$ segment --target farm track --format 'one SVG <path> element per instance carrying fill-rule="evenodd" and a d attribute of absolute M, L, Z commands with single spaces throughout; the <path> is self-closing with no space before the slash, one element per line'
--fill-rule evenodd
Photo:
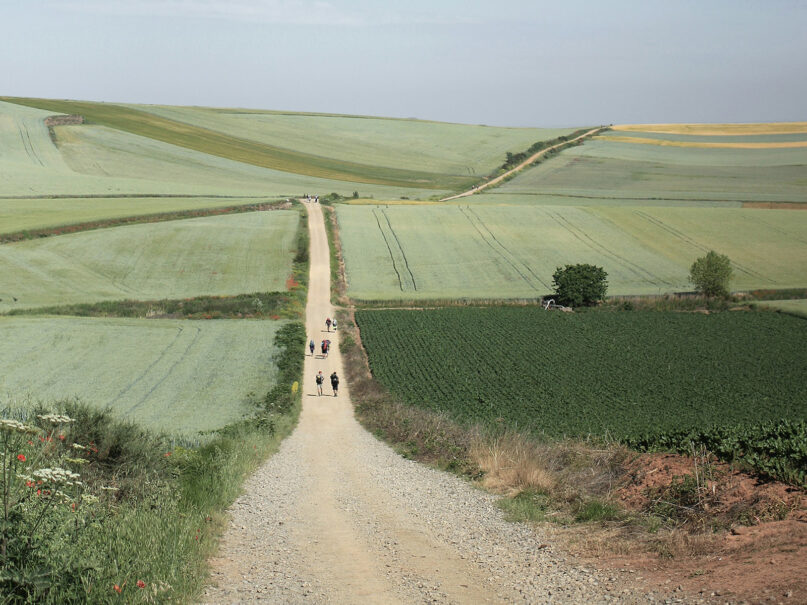
<path fill-rule="evenodd" d="M 392 265 L 398 279 L 400 289 L 403 293 L 405 291 L 417 290 L 417 287 L 414 276 L 410 268 L 402 247 L 399 240 L 393 230 L 388 215 L 382 210 L 383 220 L 379 217 L 378 209 L 374 208 L 372 212 L 385 243 L 391 259 Z"/>
<path fill-rule="evenodd" d="M 532 269 L 512 253 L 507 247 L 502 244 L 491 230 L 473 210 L 468 205 L 464 210 L 461 206 L 457 206 L 459 210 L 474 228 L 484 242 L 518 274 L 527 285 L 535 291 L 539 293 L 543 291 L 535 285 L 519 267 L 520 264 L 534 279 L 548 290 L 551 287 L 543 281 Z"/>
<path fill-rule="evenodd" d="M 20 124 L 18 128 L 25 151 L 34 164 L 36 163 L 43 167 L 46 166 L 36 151 L 30 136 L 27 126 Z"/>
<path fill-rule="evenodd" d="M 673 284 L 651 273 L 637 264 L 612 251 L 611 249 L 597 241 L 581 228 L 575 225 L 567 218 L 558 213 L 547 210 L 547 214 L 551 217 L 562 227 L 582 243 L 596 252 L 612 258 L 627 270 L 635 275 L 640 279 L 646 281 L 655 286 L 663 284 L 667 286 L 673 286 Z"/>
<path fill-rule="evenodd" d="M 448 201 L 465 197 L 478 193 L 484 190 L 497 185 L 514 174 L 533 164 L 537 159 L 558 148 L 594 135 L 601 131 L 603 127 L 598 127 L 569 140 L 549 147 L 537 152 L 516 166 L 490 181 L 459 194 L 443 198 L 439 201 Z"/>
<path fill-rule="evenodd" d="M 343 373 L 338 333 L 326 332 L 323 318 L 331 316 L 329 252 L 320 205 L 308 204 L 312 262 L 305 322 L 309 338 L 332 340 L 331 356 L 306 356 L 302 391 L 303 405 L 298 427 L 275 454 L 245 483 L 243 495 L 230 507 L 231 520 L 216 557 L 211 561 L 212 578 L 201 600 L 207 603 L 259 602 L 284 603 L 604 603 L 609 595 L 627 603 L 646 600 L 640 587 L 622 585 L 594 570 L 583 568 L 555 549 L 549 538 L 538 530 L 506 522 L 493 497 L 458 478 L 403 459 L 364 430 L 354 418 L 348 385 L 341 382 L 339 396 L 317 396 L 313 380 L 317 371 Z"/>

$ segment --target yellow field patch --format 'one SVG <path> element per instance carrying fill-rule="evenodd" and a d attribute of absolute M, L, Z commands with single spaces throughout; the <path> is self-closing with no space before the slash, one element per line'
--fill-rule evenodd
<path fill-rule="evenodd" d="M 807 122 L 779 122 L 777 123 L 740 123 L 718 124 L 640 124 L 612 126 L 612 130 L 634 132 L 648 132 L 668 134 L 679 134 L 720 136 L 743 135 L 790 134 L 807 133 Z"/>
<path fill-rule="evenodd" d="M 675 141 L 659 139 L 650 139 L 637 137 L 621 136 L 610 136 L 606 135 L 594 137 L 596 139 L 627 143 L 677 147 L 698 148 L 720 148 L 743 149 L 768 149 L 801 148 L 807 147 L 807 141 L 765 142 L 701 142 Z"/>

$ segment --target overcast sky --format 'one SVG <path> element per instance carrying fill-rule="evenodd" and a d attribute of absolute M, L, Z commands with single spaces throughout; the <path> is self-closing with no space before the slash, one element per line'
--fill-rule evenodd
<path fill-rule="evenodd" d="M 513 126 L 567 126 L 605 123 L 783 121 L 807 120 L 807 1 L 795 0 L 228 0 L 0 0 L 0 94 L 5 95 L 148 103 L 244 107 L 379 115 Z"/>

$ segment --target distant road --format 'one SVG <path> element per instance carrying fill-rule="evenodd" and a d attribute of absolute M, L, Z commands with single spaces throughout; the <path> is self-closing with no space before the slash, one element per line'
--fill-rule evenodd
<path fill-rule="evenodd" d="M 483 184 L 462 193 L 443 198 L 439 201 L 447 201 L 472 195 L 489 187 L 496 185 L 506 178 L 515 173 L 530 165 L 543 155 L 557 148 L 598 133 L 605 128 L 598 127 L 567 141 L 562 142 L 537 152 L 513 168 L 499 176 Z"/>

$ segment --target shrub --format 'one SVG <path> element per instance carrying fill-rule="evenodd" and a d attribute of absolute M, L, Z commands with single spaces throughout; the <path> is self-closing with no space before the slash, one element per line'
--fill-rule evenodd
<path fill-rule="evenodd" d="M 607 288 L 607 273 L 603 268 L 588 264 L 578 264 L 574 265 L 567 265 L 562 268 L 558 267 L 553 275 L 553 286 L 555 290 L 555 296 L 560 304 L 572 306 L 591 305 L 604 298 Z"/>
<path fill-rule="evenodd" d="M 729 258 L 714 251 L 709 251 L 706 256 L 698 258 L 691 267 L 689 278 L 699 292 L 710 297 L 727 297 L 729 293 L 728 285 L 732 275 L 732 270 Z"/>

